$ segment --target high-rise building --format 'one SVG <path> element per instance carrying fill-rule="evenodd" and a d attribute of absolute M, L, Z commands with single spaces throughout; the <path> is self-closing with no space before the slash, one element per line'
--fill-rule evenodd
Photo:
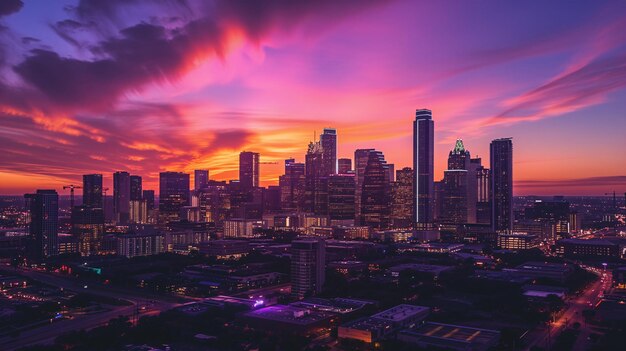
<path fill-rule="evenodd" d="M 324 188 L 326 176 L 323 159 L 323 150 L 320 142 L 311 142 L 308 147 L 307 153 L 305 157 L 305 211 L 315 213 L 326 212 L 324 208 L 327 204 L 327 192 Z"/>
<path fill-rule="evenodd" d="M 113 175 L 113 206 L 115 221 L 118 223 L 124 224 L 128 222 L 130 210 L 130 174 L 127 172 L 115 172 Z"/>
<path fill-rule="evenodd" d="M 104 212 L 102 208 L 91 207 L 86 205 L 76 206 L 72 208 L 71 217 L 72 228 L 71 229 L 72 234 L 78 242 L 78 250 L 81 256 L 97 255 L 100 251 L 102 240 L 105 232 L 104 221 Z"/>
<path fill-rule="evenodd" d="M 132 175 L 130 177 L 130 199 L 131 201 L 136 200 L 142 200 L 142 176 Z"/>
<path fill-rule="evenodd" d="M 389 194 L 390 184 L 388 176 L 388 168 L 382 152 L 373 150 L 369 152 L 368 161 L 364 171 L 362 189 L 361 195 L 360 224 L 369 226 L 378 229 L 384 229 L 388 227 L 390 217 Z"/>
<path fill-rule="evenodd" d="M 294 159 L 287 159 L 285 162 L 285 174 L 279 177 L 279 182 L 281 202 L 281 209 L 284 211 L 292 211 L 297 212 L 303 209 L 305 192 L 305 163 L 296 163 Z"/>
<path fill-rule="evenodd" d="M 143 190 L 142 193 L 142 198 L 147 201 L 146 202 L 146 206 L 149 213 L 153 210 L 155 209 L 155 191 L 153 190 Z"/>
<path fill-rule="evenodd" d="M 396 177 L 395 170 L 395 165 L 390 163 L 387 163 L 387 175 L 386 177 L 388 182 L 390 182 L 390 183 L 395 181 L 395 175 Z"/>
<path fill-rule="evenodd" d="M 349 173 L 352 169 L 352 160 L 349 158 L 342 158 L 338 159 L 338 174 L 345 174 Z"/>
<path fill-rule="evenodd" d="M 198 191 L 199 190 L 203 189 L 208 183 L 209 177 L 209 171 L 207 170 L 195 170 L 194 173 L 194 190 Z"/>
<path fill-rule="evenodd" d="M 320 238 L 303 238 L 294 240 L 291 242 L 291 294 L 295 297 L 300 299 L 321 292 L 325 281 L 325 241 Z"/>
<path fill-rule="evenodd" d="M 473 171 L 475 167 L 470 166 L 471 162 L 470 152 L 465 149 L 462 140 L 457 139 L 454 149 L 449 153 L 448 162 L 448 170 L 444 171 L 444 178 L 442 182 L 442 202 L 439 214 L 439 220 L 445 223 L 452 223 L 456 224 L 469 223 L 470 201 L 469 197 L 470 193 L 475 194 L 470 188 L 475 176 L 470 175 L 470 169 Z M 470 206 L 475 210 L 475 206 Z"/>
<path fill-rule="evenodd" d="M 25 194 L 30 212 L 30 220 L 29 233 L 33 240 L 34 246 L 33 255 L 36 260 L 41 260 L 58 254 L 58 208 L 59 210 L 58 193 L 54 190 L 38 190 L 33 194 Z"/>
<path fill-rule="evenodd" d="M 511 138 L 494 139 L 490 145 L 491 190 L 492 197 L 491 206 L 491 216 L 492 230 L 499 232 L 511 232 L 513 228 L 512 201 L 513 191 L 513 147 Z"/>
<path fill-rule="evenodd" d="M 414 175 L 412 168 L 406 167 L 396 171 L 396 179 L 391 186 L 391 214 L 390 216 L 393 227 L 398 228 L 412 227 L 413 201 L 414 203 L 413 188 Z"/>
<path fill-rule="evenodd" d="M 453 169 L 444 171 L 444 178 L 442 182 L 443 192 L 442 206 L 439 220 L 445 223 L 450 223 L 459 224 L 468 222 L 468 199 L 467 195 L 468 191 L 468 171 L 464 169 Z"/>
<path fill-rule="evenodd" d="M 224 220 L 229 218 L 231 207 L 231 198 L 228 190 L 228 186 L 226 182 L 210 181 L 199 194 L 200 222 L 210 222 L 215 223 L 216 226 L 222 226 Z"/>
<path fill-rule="evenodd" d="M 323 154 L 323 170 L 322 172 L 323 176 L 327 176 L 337 173 L 337 134 L 336 129 L 332 128 L 324 128 L 323 132 L 320 136 L 320 142 Z"/>
<path fill-rule="evenodd" d="M 434 188 L 434 124 L 431 110 L 425 109 L 416 110 L 413 132 L 413 167 L 415 179 L 414 184 L 414 194 L 415 198 L 414 209 L 414 220 L 418 229 L 425 229 L 429 227 L 433 220 L 433 209 L 432 205 Z"/>
<path fill-rule="evenodd" d="M 355 220 L 355 174 L 337 174 L 328 177 L 328 212 L 330 220 Z"/>
<path fill-rule="evenodd" d="M 189 194 L 190 180 L 189 174 L 180 172 L 160 172 L 159 197 L 159 211 L 160 223 L 165 224 L 171 222 L 180 220 L 180 212 L 181 208 L 189 204 Z"/>
<path fill-rule="evenodd" d="M 491 193 L 490 170 L 481 166 L 476 170 L 477 186 L 476 220 L 476 223 L 485 224 L 491 224 Z"/>
<path fill-rule="evenodd" d="M 465 149 L 462 139 L 457 139 L 455 143 L 454 149 L 449 152 L 448 163 L 448 170 L 468 170 L 471 159 L 470 152 Z"/>
<path fill-rule="evenodd" d="M 147 201 L 144 199 L 140 200 L 130 200 L 130 213 L 129 222 L 131 223 L 144 224 L 148 223 L 148 214 Z"/>
<path fill-rule="evenodd" d="M 477 223 L 478 193 L 478 173 L 482 168 L 482 162 L 481 158 L 471 158 L 468 169 L 468 177 L 467 181 L 468 187 L 467 195 L 468 201 L 468 223 Z"/>
<path fill-rule="evenodd" d="M 103 184 L 102 186 L 103 181 L 102 174 L 88 174 L 83 176 L 83 205 L 91 207 L 99 208 L 103 208 Z"/>
<path fill-rule="evenodd" d="M 260 156 L 259 153 L 245 151 L 240 153 L 239 160 L 239 182 L 242 190 L 249 190 L 255 187 L 259 187 L 259 160 Z"/>
<path fill-rule="evenodd" d="M 369 158 L 369 153 L 375 150 L 373 149 L 356 149 L 354 159 L 355 182 L 356 186 L 355 195 L 355 218 L 360 220 L 361 214 L 361 196 L 363 188 L 363 183 L 365 171 Z"/>

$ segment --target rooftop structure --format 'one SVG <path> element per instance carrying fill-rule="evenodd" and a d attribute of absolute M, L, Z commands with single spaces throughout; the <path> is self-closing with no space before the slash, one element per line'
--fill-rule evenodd
<path fill-rule="evenodd" d="M 355 339 L 370 343 L 403 328 L 413 327 L 421 322 L 426 318 L 430 311 L 428 307 L 404 304 L 401 304 L 387 310 L 380 312 L 369 317 L 347 323 L 339 327 L 338 332 L 339 338 L 348 338 Z"/>
<path fill-rule="evenodd" d="M 317 311 L 310 309 L 284 305 L 275 305 L 251 311 L 245 314 L 245 317 L 258 327 L 274 329 L 278 327 L 289 329 L 296 331 L 306 331 L 329 323 L 333 315 L 329 312 Z"/>
<path fill-rule="evenodd" d="M 450 266 L 436 265 L 424 264 L 411 263 L 403 264 L 394 266 L 389 269 L 393 277 L 398 277 L 401 271 L 407 270 L 416 271 L 418 272 L 429 273 L 436 277 L 437 277 L 443 272 L 448 271 L 453 269 L 454 267 Z"/>
<path fill-rule="evenodd" d="M 398 340 L 409 343 L 418 345 L 420 347 L 432 347 L 464 351 L 482 351 L 490 349 L 498 344 L 500 336 L 500 332 L 495 330 L 482 329 L 465 326 L 428 322 L 417 328 L 400 331 L 398 335 Z"/>

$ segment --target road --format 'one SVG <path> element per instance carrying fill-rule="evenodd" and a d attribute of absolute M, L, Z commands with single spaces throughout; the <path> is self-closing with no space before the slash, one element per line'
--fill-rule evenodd
<path fill-rule="evenodd" d="M 0 340 L 3 349 L 8 351 L 31 345 L 51 343 L 56 337 L 64 333 L 77 330 L 87 330 L 104 325 L 111 319 L 121 316 L 131 316 L 138 310 L 142 312 L 140 316 L 157 314 L 163 311 L 168 310 L 181 304 L 178 299 L 160 296 L 131 289 L 127 289 L 105 285 L 92 286 L 85 289 L 83 283 L 74 279 L 55 274 L 27 269 L 21 269 L 10 273 L 19 274 L 39 282 L 76 292 L 87 292 L 93 295 L 101 296 L 128 301 L 131 305 L 115 307 L 111 310 L 99 313 L 84 315 L 78 315 L 71 319 L 62 320 L 43 326 L 21 332 L 17 338 L 5 337 Z M 137 306 L 147 306 L 145 311 Z"/>
<path fill-rule="evenodd" d="M 546 328 L 540 329 L 536 329 L 528 333 L 524 338 L 527 342 L 524 350 L 530 350 L 534 345 L 548 350 L 558 335 L 569 326 L 576 322 L 580 323 L 580 334 L 575 346 L 575 350 L 580 351 L 585 350 L 588 344 L 587 338 L 592 331 L 586 324 L 581 311 L 592 308 L 600 301 L 604 291 L 610 289 L 611 280 L 611 276 L 610 272 L 603 273 L 596 270 L 595 273 L 605 274 L 601 278 L 588 286 L 581 295 L 572 297 L 567 303 L 565 310 Z"/>

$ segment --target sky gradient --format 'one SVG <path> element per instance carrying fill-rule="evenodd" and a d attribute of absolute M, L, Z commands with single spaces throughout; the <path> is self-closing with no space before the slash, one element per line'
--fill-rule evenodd
<path fill-rule="evenodd" d="M 286 157 L 303 161 L 308 142 L 326 126 L 338 130 L 338 157 L 352 157 L 356 148 L 377 148 L 398 168 L 412 165 L 412 118 L 416 108 L 431 108 L 435 124 L 435 179 L 440 180 L 455 139 L 462 138 L 467 149 L 488 165 L 489 141 L 501 137 L 513 137 L 515 195 L 597 195 L 614 190 L 626 192 L 626 1 L 389 1 L 343 0 L 294 1 L 286 0 L 244 1 L 127 0 L 31 1 L 5 0 L 0 7 L 0 194 L 21 194 L 39 188 L 59 188 L 66 184 L 81 184 L 81 174 L 102 172 L 109 187 L 113 171 L 125 170 L 144 177 L 144 189 L 158 189 L 158 172 L 209 168 L 212 180 L 237 179 L 238 153 L 244 150 L 261 152 L 261 162 L 278 162 L 261 166 L 261 185 L 276 184 Z"/>

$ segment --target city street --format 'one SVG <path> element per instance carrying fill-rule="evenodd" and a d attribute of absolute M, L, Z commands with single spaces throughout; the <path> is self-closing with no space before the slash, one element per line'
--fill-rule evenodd
<path fill-rule="evenodd" d="M 126 289 L 102 285 L 85 289 L 85 285 L 73 279 L 55 274 L 27 269 L 19 269 L 15 273 L 39 282 L 76 292 L 87 292 L 91 294 L 128 301 L 130 305 L 116 307 L 108 311 L 86 315 L 78 315 L 71 319 L 65 319 L 43 326 L 21 332 L 17 338 L 5 337 L 0 340 L 3 350 L 14 350 L 25 346 L 52 342 L 55 338 L 64 333 L 82 329 L 86 330 L 104 325 L 111 319 L 122 316 L 131 316 L 139 310 L 141 316 L 156 314 L 168 310 L 181 304 L 175 298 L 159 296 L 149 293 L 138 292 L 134 289 Z"/>
<path fill-rule="evenodd" d="M 600 274 L 600 279 L 589 285 L 580 296 L 574 296 L 566 301 L 567 306 L 565 308 L 548 327 L 537 328 L 525 335 L 524 339 L 528 342 L 524 350 L 530 350 L 534 345 L 548 350 L 558 335 L 569 326 L 577 322 L 580 323 L 580 333 L 574 349 L 580 351 L 585 350 L 588 344 L 587 338 L 592 331 L 586 324 L 582 313 L 585 309 L 589 309 L 593 308 L 603 295 L 605 290 L 609 289 L 611 285 L 611 273 L 595 270 L 594 273 Z"/>

